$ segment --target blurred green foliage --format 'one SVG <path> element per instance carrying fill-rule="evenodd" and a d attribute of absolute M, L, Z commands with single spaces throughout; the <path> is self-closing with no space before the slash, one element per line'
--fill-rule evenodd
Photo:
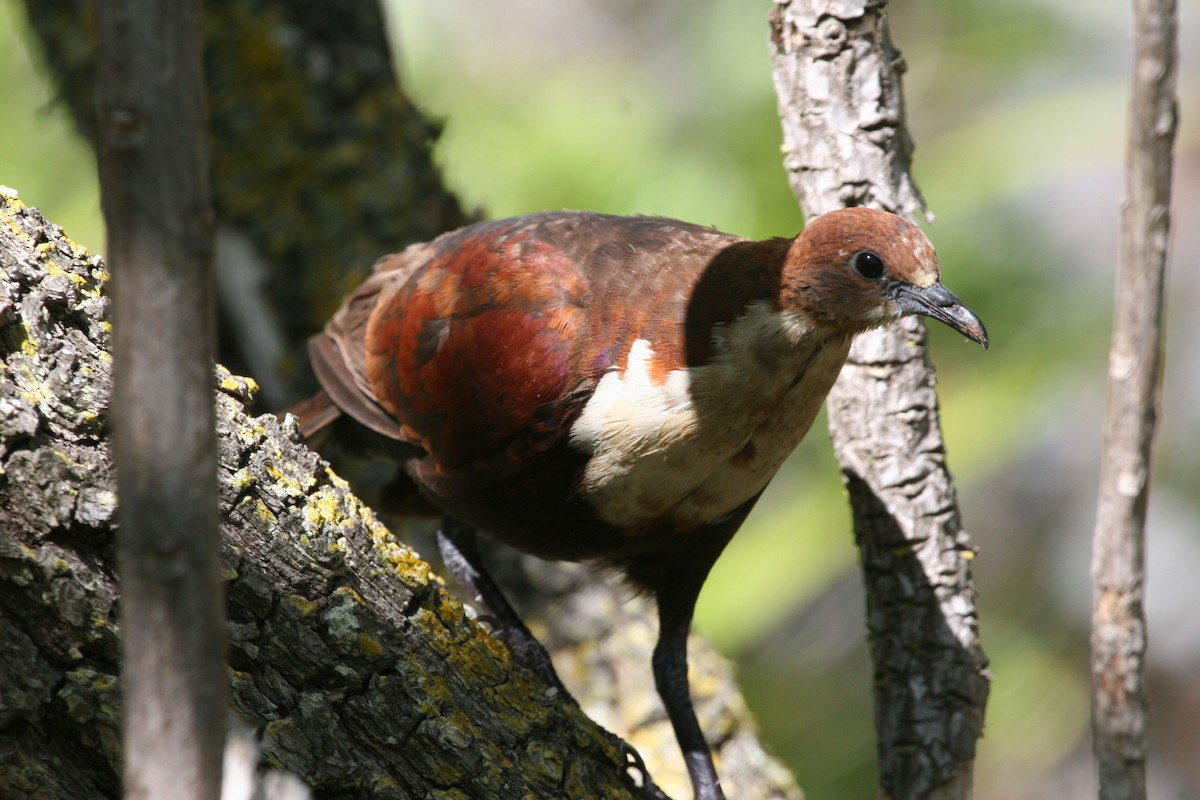
<path fill-rule="evenodd" d="M 891 4 L 893 38 L 906 57 L 909 124 L 916 142 L 915 175 L 937 220 L 927 228 L 939 251 L 946 282 L 986 320 L 994 347 L 985 353 L 940 328 L 931 331 L 951 467 L 958 479 L 966 523 L 982 551 L 974 566 L 981 591 L 982 635 L 996 679 L 978 762 L 977 798 L 1089 797 L 1088 769 L 1087 564 L 1110 313 L 1130 45 L 1128 10 L 1071 0 L 1027 0 L 999 5 L 981 0 L 930 0 Z M 803 223 L 782 171 L 767 32 L 768 0 L 581 0 L 469 3 L 462 0 L 392 0 L 388 7 L 402 80 L 424 109 L 447 125 L 437 153 L 450 186 L 467 206 L 493 217 L 561 207 L 676 216 L 753 237 L 793 234 Z M 841 599 L 857 590 L 849 516 L 821 421 L 719 562 L 701 600 L 697 624 L 742 665 L 744 683 L 768 738 L 795 768 L 811 799 L 874 796 L 869 667 L 859 606 Z M 102 250 L 93 162 L 49 94 L 47 80 L 31 62 L 19 2 L 0 0 L 0 183 L 13 186 L 81 242 Z M 1190 384 L 1169 384 L 1165 407 L 1185 414 L 1165 417 L 1160 437 L 1170 454 L 1155 485 L 1182 503 L 1185 535 L 1199 529 L 1200 460 L 1195 447 L 1171 447 L 1173 438 L 1197 428 Z M 1185 116 L 1179 163 L 1195 165 L 1200 145 Z M 1184 766 L 1158 763 L 1180 794 L 1197 790 Z M 1189 722 L 1167 708 L 1156 718 L 1162 736 Z M 1194 67 L 1184 64 L 1184 107 L 1198 98 Z M 1176 195 L 1195 213 L 1195 189 L 1181 183 Z M 1187 364 L 1197 351 L 1189 341 L 1173 355 Z M 1173 664 L 1162 664 L 1159 685 L 1171 685 Z M 1197 36 L 1185 28 L 1183 53 Z"/>
<path fill-rule="evenodd" d="M 22 5 L 18 0 L 0 0 L 0 174 L 0 183 L 18 190 L 24 203 L 42 208 L 49 218 L 63 227 L 74 240 L 95 252 L 102 252 L 104 231 L 100 212 L 98 178 L 93 153 L 79 138 L 68 115 L 56 101 L 49 77 L 36 61 L 36 53 L 30 46 L 30 34 Z"/>

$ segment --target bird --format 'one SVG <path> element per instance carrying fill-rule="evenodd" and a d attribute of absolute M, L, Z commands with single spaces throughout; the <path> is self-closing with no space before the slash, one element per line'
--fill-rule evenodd
<path fill-rule="evenodd" d="M 346 421 L 400 465 L 403 479 L 442 515 L 439 546 L 450 572 L 512 635 L 520 654 L 560 687 L 547 657 L 481 564 L 476 536 L 480 533 L 544 559 L 595 562 L 615 570 L 655 601 L 660 624 L 650 670 L 683 754 L 696 800 L 721 800 L 725 797 L 689 693 L 686 644 L 696 601 L 711 568 L 780 466 L 804 437 L 837 377 L 856 334 L 910 314 L 929 316 L 987 348 L 985 325 L 942 282 L 935 250 L 919 227 L 895 213 L 852 206 L 815 216 L 796 236 L 757 241 L 670 218 L 565 211 L 478 222 L 384 257 L 309 344 L 309 357 L 322 390 L 300 407 L 300 431 L 309 438 Z"/>

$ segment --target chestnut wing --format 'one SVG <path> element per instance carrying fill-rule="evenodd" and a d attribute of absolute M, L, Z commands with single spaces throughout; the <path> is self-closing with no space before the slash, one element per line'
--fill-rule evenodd
<path fill-rule="evenodd" d="M 359 422 L 384 435 L 420 447 L 427 455 L 418 468 L 428 479 L 498 475 L 537 459 L 565 441 L 570 427 L 606 370 L 621 368 L 635 338 L 651 340 L 665 370 L 684 364 L 684 318 L 691 289 L 712 258 L 739 238 L 673 220 L 561 212 L 475 224 L 380 261 L 375 274 L 349 298 L 327 328 L 324 341 L 312 348 L 320 379 L 335 403 Z"/>

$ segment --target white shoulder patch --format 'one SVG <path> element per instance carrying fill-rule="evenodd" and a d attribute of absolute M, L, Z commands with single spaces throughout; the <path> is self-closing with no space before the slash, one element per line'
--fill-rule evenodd
<path fill-rule="evenodd" d="M 569 441 L 574 448 L 590 455 L 579 489 L 602 517 L 614 525 L 633 526 L 663 518 L 685 525 L 715 521 L 759 493 L 804 435 L 844 362 L 849 341 L 820 338 L 806 319 L 760 305 L 715 333 L 716 356 L 704 366 L 673 370 L 658 384 L 651 377 L 654 352 L 649 341 L 639 339 L 632 344 L 624 370 L 606 373 L 572 427 Z"/>
<path fill-rule="evenodd" d="M 639 338 L 632 344 L 624 372 L 610 371 L 602 378 L 570 432 L 570 442 L 578 449 L 605 459 L 612 459 L 614 446 L 619 441 L 624 448 L 632 448 L 630 456 L 634 458 L 655 446 L 651 440 L 686 434 L 694 422 L 689 399 L 690 376 L 687 370 L 674 370 L 661 385 L 654 383 L 649 375 L 653 351 L 648 341 Z"/>

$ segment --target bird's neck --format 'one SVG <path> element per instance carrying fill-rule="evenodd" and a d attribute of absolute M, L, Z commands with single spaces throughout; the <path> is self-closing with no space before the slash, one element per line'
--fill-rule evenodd
<path fill-rule="evenodd" d="M 688 300 L 684 318 L 686 365 L 694 367 L 702 365 L 715 355 L 713 348 L 722 328 L 727 328 L 754 308 L 778 310 L 783 269 L 791 239 L 771 239 L 763 241 L 742 241 L 725 248 L 712 259 L 698 279 Z"/>

